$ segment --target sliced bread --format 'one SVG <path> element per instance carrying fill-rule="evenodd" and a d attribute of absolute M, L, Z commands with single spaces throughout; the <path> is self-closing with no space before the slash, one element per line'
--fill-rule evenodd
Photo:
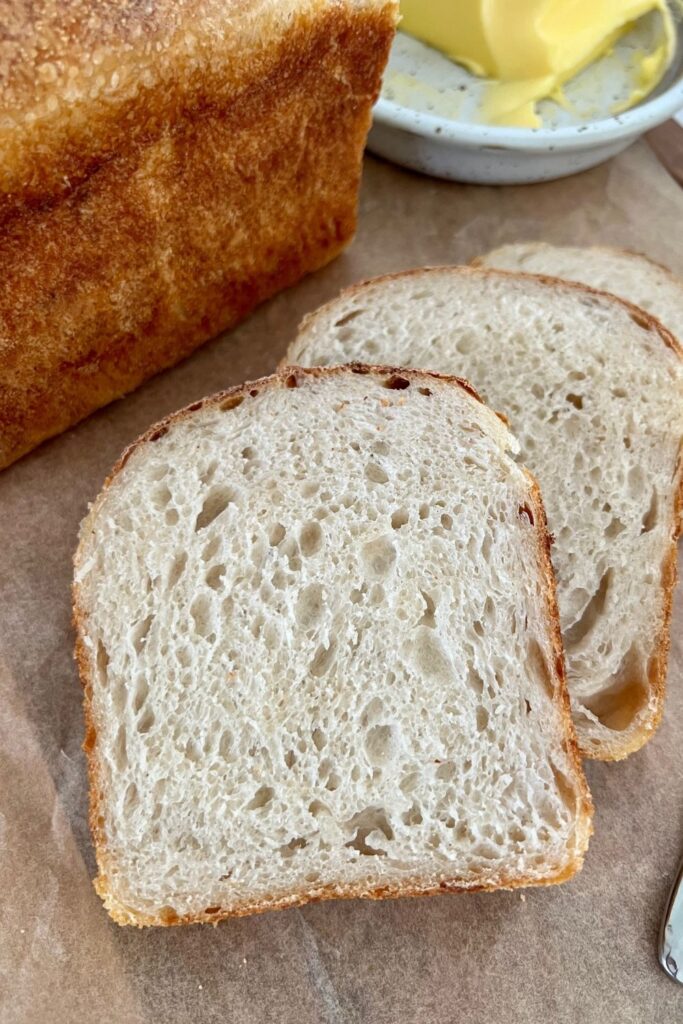
<path fill-rule="evenodd" d="M 361 367 L 280 374 L 205 400 L 156 426 L 125 453 L 82 526 L 74 583 L 78 660 L 84 684 L 93 830 L 99 870 L 96 886 L 112 916 L 121 924 L 143 925 L 206 921 L 336 897 L 376 898 L 559 882 L 579 868 L 590 831 L 591 805 L 576 750 L 567 694 L 543 506 L 535 482 L 507 453 L 516 444 L 503 423 L 462 382 L 424 373 Z"/>
<path fill-rule="evenodd" d="M 679 347 L 668 331 L 646 313 L 611 296 L 557 280 L 471 268 L 444 268 L 400 274 L 353 287 L 305 321 L 287 356 L 289 363 L 330 364 L 363 359 L 429 368 L 466 376 L 495 408 L 504 412 L 521 444 L 521 457 L 539 479 L 555 544 L 553 554 L 572 701 L 580 746 L 585 755 L 616 760 L 639 748 L 651 736 L 661 716 L 669 640 L 669 626 L 681 505 L 683 414 L 683 366 Z"/>
<path fill-rule="evenodd" d="M 582 283 L 611 293 L 636 304 L 656 317 L 679 339 L 683 339 L 683 281 L 677 278 L 666 268 L 639 254 L 616 248 L 560 246 L 531 242 L 503 246 L 474 261 L 473 265 L 552 276 Z"/>

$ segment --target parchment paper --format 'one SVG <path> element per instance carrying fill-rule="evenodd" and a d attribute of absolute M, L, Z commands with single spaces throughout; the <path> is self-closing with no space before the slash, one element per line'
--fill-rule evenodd
<path fill-rule="evenodd" d="M 90 884 L 95 864 L 87 831 L 80 689 L 72 656 L 69 589 L 77 526 L 121 449 L 153 421 L 209 392 L 271 371 L 302 316 L 352 280 L 416 265 L 463 261 L 498 242 L 532 238 L 584 243 L 608 242 L 642 250 L 683 275 L 683 195 L 643 142 L 606 166 L 562 182 L 518 188 L 490 189 L 440 183 L 367 159 L 356 243 L 335 264 L 267 304 L 239 329 L 209 345 L 188 361 L 0 474 L 0 1021 L 63 1024 L 166 1022 L 273 1024 L 491 1024 L 582 1022 L 586 1024 L 671 1024 L 683 1021 L 683 988 L 668 980 L 655 962 L 656 936 L 667 893 L 683 849 L 683 606 L 677 600 L 665 722 L 645 750 L 618 765 L 587 765 L 596 806 L 596 829 L 584 870 L 574 882 L 547 890 L 376 903 L 329 903 L 206 927 L 136 931 L 111 924 Z"/>

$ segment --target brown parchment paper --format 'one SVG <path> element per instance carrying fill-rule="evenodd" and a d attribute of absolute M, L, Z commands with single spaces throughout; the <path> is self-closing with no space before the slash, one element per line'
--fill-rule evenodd
<path fill-rule="evenodd" d="M 420 265 L 467 260 L 496 243 L 532 238 L 579 243 L 612 243 L 642 250 L 683 275 L 683 194 L 642 142 L 606 166 L 559 183 L 496 190 L 437 182 L 367 158 L 357 241 L 335 264 L 261 308 L 248 322 L 166 374 L 42 448 L 0 475 L 0 1021 L 54 1024 L 172 1022 L 251 1024 L 456 1024 L 546 1024 L 671 1024 L 683 1021 L 683 988 L 668 980 L 655 961 L 656 934 L 683 843 L 683 605 L 677 600 L 665 721 L 651 744 L 623 764 L 587 766 L 596 805 L 596 829 L 583 872 L 567 885 L 546 890 L 375 903 L 329 903 L 206 927 L 136 931 L 111 924 L 90 884 L 95 865 L 87 830 L 80 688 L 72 658 L 69 587 L 78 524 L 121 449 L 153 421 L 207 393 L 272 370 L 303 315 L 349 283 L 369 275 Z"/>

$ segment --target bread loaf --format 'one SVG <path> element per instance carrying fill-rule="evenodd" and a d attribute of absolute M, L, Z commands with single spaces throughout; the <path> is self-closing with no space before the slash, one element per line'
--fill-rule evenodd
<path fill-rule="evenodd" d="M 82 526 L 74 584 L 79 663 L 85 689 L 92 823 L 99 870 L 97 889 L 118 923 L 142 925 L 207 921 L 330 898 L 374 898 L 551 883 L 566 879 L 580 866 L 590 831 L 591 804 L 576 752 L 568 703 L 544 513 L 536 483 L 507 454 L 515 442 L 501 421 L 461 382 L 419 372 L 359 367 L 284 373 L 208 399 L 156 426 L 124 455 Z"/>
<path fill-rule="evenodd" d="M 362 150 L 397 14 L 396 0 L 158 0 L 153 5 L 124 0 L 37 0 L 31 4 L 0 1 L 0 467 L 185 356 L 205 340 L 235 323 L 260 301 L 333 258 L 353 235 Z"/>
<path fill-rule="evenodd" d="M 548 512 L 568 668 L 568 680 L 580 746 L 587 756 L 616 760 L 636 750 L 652 736 L 662 713 L 681 510 L 683 419 L 683 365 L 680 348 L 670 333 L 647 313 L 616 298 L 554 279 L 467 268 L 446 268 L 405 273 L 351 288 L 305 321 L 287 356 L 290 363 L 331 364 L 364 358 L 430 368 L 467 377 L 493 406 L 507 415 L 520 442 L 522 460 L 538 477 Z"/>

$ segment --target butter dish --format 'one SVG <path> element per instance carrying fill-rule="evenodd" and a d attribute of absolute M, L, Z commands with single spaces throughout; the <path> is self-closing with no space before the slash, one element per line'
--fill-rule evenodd
<path fill-rule="evenodd" d="M 674 56 L 658 87 L 638 104 L 618 114 L 633 86 L 639 57 L 650 48 L 660 27 L 656 14 L 644 18 L 607 53 L 565 86 L 566 105 L 547 100 L 538 104 L 543 127 L 531 128 L 506 127 L 481 123 L 481 99 L 486 83 L 430 47 L 400 31 L 395 39 L 380 98 L 375 106 L 373 127 L 368 144 L 372 152 L 410 168 L 440 178 L 480 184 L 523 184 L 555 179 L 593 167 L 626 148 L 643 133 L 657 126 L 683 107 L 683 25 L 676 23 L 677 38 Z"/>

